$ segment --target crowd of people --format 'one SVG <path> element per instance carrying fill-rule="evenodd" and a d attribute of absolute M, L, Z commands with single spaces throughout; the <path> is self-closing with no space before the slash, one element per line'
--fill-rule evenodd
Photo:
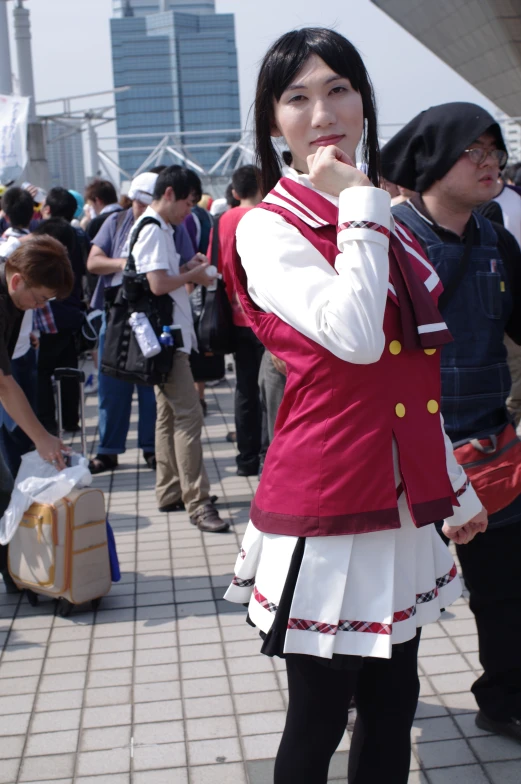
<path fill-rule="evenodd" d="M 248 606 L 248 621 L 261 632 L 263 653 L 286 659 L 290 695 L 287 719 L 275 767 L 275 784 L 325 784 L 331 758 L 345 730 L 351 699 L 358 707 L 349 760 L 349 784 L 407 783 L 410 763 L 410 731 L 418 700 L 417 656 L 422 626 L 435 620 L 462 592 L 449 544 L 454 542 L 477 625 L 482 674 L 471 688 L 479 708 L 478 727 L 521 740 L 521 577 L 516 567 L 521 547 L 521 492 L 516 465 L 501 463 L 501 492 L 490 477 L 473 486 L 462 465 L 460 450 L 470 444 L 498 456 L 515 444 L 501 440 L 521 415 L 521 164 L 510 165 L 500 126 L 488 112 L 473 103 L 443 104 L 419 113 L 380 150 L 371 80 L 356 49 L 336 31 L 305 28 L 283 36 L 270 49 L 261 65 L 255 105 L 258 164 L 236 169 L 225 197 L 212 203 L 195 171 L 179 166 L 161 166 L 136 176 L 123 200 L 109 181 L 93 180 L 82 195 L 57 186 L 36 206 L 31 191 L 12 186 L 3 193 L 0 283 L 0 494 L 6 506 L 22 453 L 33 448 L 59 468 L 64 465 L 53 392 L 53 370 L 59 366 L 77 367 L 89 314 L 100 312 L 99 341 L 89 349 L 100 364 L 109 340 L 108 317 L 122 284 L 129 253 L 154 298 L 169 296 L 182 337 L 166 380 L 152 388 L 98 372 L 99 445 L 90 465 L 92 474 L 116 469 L 125 450 L 134 391 L 139 401 L 138 444 L 149 470 L 155 470 L 157 503 L 161 512 L 185 511 L 200 530 L 220 534 L 230 526 L 219 514 L 204 465 L 201 438 L 206 405 L 201 367 L 190 299 L 195 287 L 212 286 L 211 261 L 222 276 L 231 308 L 235 350 L 235 430 L 227 435 L 237 446 L 237 475 L 261 477 L 227 599 Z M 78 393 L 72 382 L 62 397 L 65 430 L 78 428 Z M 285 139 L 282 158 L 276 137 Z M 8 580 L 3 550 L 2 575 Z"/>
<path fill-rule="evenodd" d="M 119 198 L 113 183 L 98 178 L 87 186 L 84 196 L 59 186 L 50 189 L 43 204 L 34 203 L 34 190 L 10 186 L 2 195 L 0 258 L 7 260 L 29 239 L 52 235 L 66 248 L 75 280 L 67 299 L 55 299 L 26 311 L 11 359 L 12 372 L 44 428 L 58 436 L 53 377 L 55 367 L 76 367 L 87 349 L 99 365 L 105 348 L 107 313 L 122 283 L 132 233 L 143 216 L 160 220 L 163 235 L 146 226 L 133 250 L 139 273 L 146 273 L 152 292 L 170 293 L 175 304 L 175 321 L 182 324 L 184 345 L 176 354 L 172 375 L 177 383 L 161 385 L 161 389 L 139 384 L 134 385 L 96 370 L 86 391 L 98 393 L 98 449 L 89 466 L 93 474 L 118 468 L 118 456 L 125 452 L 134 390 L 138 400 L 138 445 L 149 468 L 157 472 L 158 510 L 165 512 L 187 509 L 193 522 L 206 531 L 225 531 L 229 525 L 219 517 L 202 458 L 201 438 L 202 418 L 206 413 L 204 358 L 198 360 L 197 382 L 193 383 L 190 364 L 197 350 L 189 293 L 198 285 L 208 285 L 211 279 L 205 274 L 206 257 L 214 232 L 219 266 L 234 238 L 235 224 L 224 221 L 217 235 L 217 228 L 227 209 L 241 215 L 260 200 L 256 168 L 248 165 L 235 171 L 226 199 L 214 201 L 202 191 L 200 179 L 193 171 L 177 166 L 159 166 L 134 178 L 126 195 Z M 245 476 L 259 473 L 267 444 L 261 437 L 262 420 L 258 373 L 263 347 L 240 318 L 237 328 L 237 428 L 228 435 L 238 445 L 237 474 Z M 35 445 L 3 408 L 0 448 L 14 480 L 23 454 Z M 63 430 L 74 433 L 79 427 L 79 388 L 75 380 L 63 380 L 62 413 Z M 254 361 L 251 365 L 250 345 L 254 345 Z"/>

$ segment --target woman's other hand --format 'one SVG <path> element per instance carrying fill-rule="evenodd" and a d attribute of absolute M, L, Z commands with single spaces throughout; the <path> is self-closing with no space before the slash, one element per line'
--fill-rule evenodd
<path fill-rule="evenodd" d="M 474 518 L 462 526 L 457 527 L 453 527 L 445 523 L 442 530 L 444 535 L 449 539 L 457 544 L 468 544 L 478 534 L 486 531 L 488 524 L 488 514 L 483 506 L 481 510 Z"/>

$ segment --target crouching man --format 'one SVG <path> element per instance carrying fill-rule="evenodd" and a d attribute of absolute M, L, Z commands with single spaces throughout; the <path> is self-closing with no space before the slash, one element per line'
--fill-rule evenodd
<path fill-rule="evenodd" d="M 11 374 L 11 357 L 17 342 L 25 310 L 43 308 L 52 298 L 65 299 L 72 290 L 74 278 L 67 252 L 60 242 L 48 236 L 28 237 L 19 240 L 19 246 L 0 267 L 0 402 L 9 415 L 33 442 L 40 456 L 58 469 L 65 467 L 62 451 L 64 447 L 60 439 L 49 433 L 39 421 L 23 391 Z M 4 513 L 9 503 L 14 480 L 0 453 L 0 517 Z M 0 571 L 6 584 L 11 582 L 7 568 L 7 547 L 0 545 Z"/>

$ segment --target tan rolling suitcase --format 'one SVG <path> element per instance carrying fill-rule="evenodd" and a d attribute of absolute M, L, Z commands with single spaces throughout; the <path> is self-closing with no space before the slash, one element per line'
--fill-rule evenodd
<path fill-rule="evenodd" d="M 26 590 L 31 605 L 38 603 L 38 594 L 53 597 L 59 600 L 58 613 L 64 616 L 69 614 L 73 605 L 89 602 L 96 608 L 101 598 L 110 591 L 112 581 L 107 538 L 106 513 L 104 496 L 102 490 L 85 488 L 72 491 L 68 496 L 53 504 L 32 504 L 25 514 L 9 546 L 8 563 L 10 575 L 18 587 Z M 84 390 L 84 373 L 78 370 L 60 368 L 55 371 L 58 396 L 58 421 L 61 434 L 61 380 L 65 377 L 77 378 L 81 388 L 82 453 L 86 454 Z"/>

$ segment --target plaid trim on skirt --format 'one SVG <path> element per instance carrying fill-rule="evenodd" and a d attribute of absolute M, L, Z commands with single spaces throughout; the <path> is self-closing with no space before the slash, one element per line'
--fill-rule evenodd
<path fill-rule="evenodd" d="M 331 659 L 334 654 L 391 658 L 393 646 L 414 638 L 419 627 L 437 620 L 443 610 L 461 596 L 460 580 L 451 554 L 432 525 L 415 528 L 403 494 L 399 500 L 401 528 L 366 534 L 307 538 L 294 587 L 282 652 L 306 654 Z M 298 538 L 259 532 L 250 521 L 235 568 L 235 576 L 225 596 L 227 600 L 248 605 L 250 619 L 265 635 L 269 632 L 276 618 Z"/>

